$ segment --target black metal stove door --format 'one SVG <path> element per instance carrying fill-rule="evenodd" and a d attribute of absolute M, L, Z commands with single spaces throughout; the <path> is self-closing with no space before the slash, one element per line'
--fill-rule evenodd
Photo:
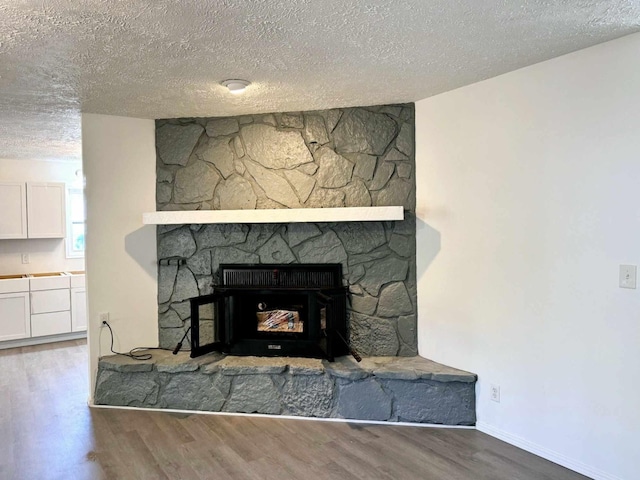
<path fill-rule="evenodd" d="M 191 309 L 191 358 L 197 357 L 213 351 L 217 351 L 221 352 L 228 351 L 229 347 L 225 313 L 226 311 L 226 299 L 231 295 L 225 291 L 214 291 L 213 294 L 198 297 L 190 299 Z"/>
<path fill-rule="evenodd" d="M 318 341 L 318 346 L 329 361 L 334 361 L 335 357 L 344 355 L 348 352 L 346 321 L 346 287 L 340 287 L 338 288 L 322 289 L 317 294 L 317 302 L 319 310 L 320 329 L 320 333 Z"/>

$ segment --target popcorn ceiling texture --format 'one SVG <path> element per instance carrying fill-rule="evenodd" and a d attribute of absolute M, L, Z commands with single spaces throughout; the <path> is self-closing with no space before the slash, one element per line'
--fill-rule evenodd
<path fill-rule="evenodd" d="M 467 2 L 444 0 L 361 1 L 357 0 L 290 1 L 264 0 L 245 2 L 227 0 L 175 1 L 52 0 L 44 3 L 25 0 L 0 0 L 0 139 L 3 157 L 80 158 L 80 111 L 147 118 L 205 117 L 317 109 L 414 101 L 592 45 L 638 31 L 640 4 L 623 0 L 568 0 L 560 2 L 541 0 Z M 234 76 L 254 82 L 243 96 L 232 96 L 218 83 Z"/>
<path fill-rule="evenodd" d="M 176 225 L 158 227 L 158 257 L 160 261 L 158 287 L 160 346 L 168 348 L 175 347 L 190 323 L 189 298 L 211 293 L 212 286 L 219 283 L 218 268 L 221 263 L 339 263 L 343 265 L 344 283 L 350 290 L 348 311 L 351 343 L 362 355 L 393 355 L 412 356 L 417 354 L 416 308 L 414 104 L 393 105 L 217 118 L 160 120 L 156 122 L 157 170 L 157 210 L 250 209 L 404 205 L 406 220 L 395 222 L 356 222 L 322 223 Z M 179 267 L 175 263 L 161 261 L 185 257 L 186 264 Z"/>

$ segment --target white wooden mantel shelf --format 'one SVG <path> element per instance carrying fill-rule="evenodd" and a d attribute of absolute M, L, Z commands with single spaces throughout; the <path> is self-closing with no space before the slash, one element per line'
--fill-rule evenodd
<path fill-rule="evenodd" d="M 237 210 L 208 210 L 186 211 L 163 211 L 143 213 L 143 224 L 157 225 L 184 224 L 241 223 L 287 223 L 320 222 L 376 221 L 395 221 L 404 219 L 404 211 L 402 206 L 384 206 L 380 207 L 352 207 L 330 208 L 277 209 Z"/>

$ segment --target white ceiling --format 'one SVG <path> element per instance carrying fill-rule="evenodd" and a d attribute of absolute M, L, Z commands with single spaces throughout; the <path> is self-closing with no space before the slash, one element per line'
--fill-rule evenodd
<path fill-rule="evenodd" d="M 255 112 L 305 110 L 414 101 L 640 30 L 640 0 L 174 0 L 0 0 L 0 158 L 78 159 L 80 155 L 80 112 L 155 118 L 194 116 L 224 116 Z M 232 96 L 218 82 L 228 78 L 242 78 L 254 82 L 243 96 Z"/>

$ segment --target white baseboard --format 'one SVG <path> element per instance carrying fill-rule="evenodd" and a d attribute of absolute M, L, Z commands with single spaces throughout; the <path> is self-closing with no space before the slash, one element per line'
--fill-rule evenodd
<path fill-rule="evenodd" d="M 480 421 L 476 423 L 476 429 L 491 436 L 555 463 L 596 480 L 624 480 L 616 475 L 605 472 L 594 467 L 561 454 L 517 436 Z"/>
<path fill-rule="evenodd" d="M 38 337 L 34 337 L 0 342 L 0 350 L 5 349 L 16 348 L 41 344 L 59 342 L 70 340 L 82 339 L 87 337 L 87 331 L 78 331 L 80 332 L 75 332 L 53 335 Z"/>

